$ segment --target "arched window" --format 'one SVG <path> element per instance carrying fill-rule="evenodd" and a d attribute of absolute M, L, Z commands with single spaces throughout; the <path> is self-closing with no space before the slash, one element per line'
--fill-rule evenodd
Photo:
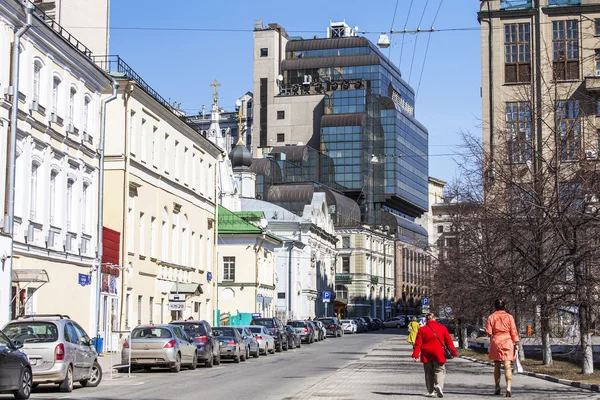
<path fill-rule="evenodd" d="M 71 87 L 70 90 L 69 95 L 69 99 L 68 120 L 68 124 L 73 125 L 74 125 L 75 108 L 75 102 L 77 91 L 75 87 Z"/>
<path fill-rule="evenodd" d="M 41 75 L 42 65 L 41 61 L 37 60 L 34 62 L 33 69 L 33 82 L 32 86 L 33 94 L 33 99 L 34 101 L 39 103 L 40 92 L 41 80 Z"/>
<path fill-rule="evenodd" d="M 91 99 L 90 97 L 86 95 L 84 99 L 83 116 L 83 132 L 89 134 L 90 132 L 90 109 Z"/>
<path fill-rule="evenodd" d="M 88 222 L 89 202 L 89 190 L 90 184 L 84 182 L 81 197 L 81 208 L 82 230 L 83 233 L 88 233 L 89 226 Z"/>
<path fill-rule="evenodd" d="M 58 106 L 60 99 L 60 89 L 61 81 L 60 77 L 56 76 L 54 76 L 53 80 L 52 101 L 51 108 L 51 112 L 57 116 L 58 116 Z"/>
<path fill-rule="evenodd" d="M 74 180 L 70 177 L 67 182 L 66 203 L 66 224 L 67 230 L 71 230 L 72 226 L 73 215 L 73 200 Z"/>
<path fill-rule="evenodd" d="M 58 173 L 56 170 L 52 170 L 50 175 L 49 192 L 49 223 L 53 225 L 55 221 L 56 209 L 55 211 L 57 201 L 56 196 L 57 191 L 56 189 Z"/>
<path fill-rule="evenodd" d="M 336 285 L 335 291 L 336 293 L 336 298 L 347 299 L 348 297 L 348 290 L 346 286 L 344 285 Z"/>
<path fill-rule="evenodd" d="M 178 239 L 179 231 L 179 227 L 178 214 L 173 214 L 172 219 L 172 241 L 171 246 L 172 244 L 172 250 L 171 259 L 173 263 L 179 263 L 179 237 Z"/>
<path fill-rule="evenodd" d="M 182 244 L 182 265 L 187 265 L 189 261 L 189 238 L 188 223 L 188 219 L 187 215 L 184 215 L 182 225 L 182 238 L 181 236 Z"/>
<path fill-rule="evenodd" d="M 40 165 L 38 162 L 34 161 L 31 165 L 30 190 L 30 221 L 37 221 L 37 206 L 38 200 L 37 196 L 38 188 L 38 173 Z"/>
<path fill-rule="evenodd" d="M 161 228 L 162 244 L 162 252 L 161 256 L 163 261 L 168 261 L 168 255 L 169 245 L 168 247 L 169 239 L 169 231 L 168 212 L 166 208 L 163 211 Z"/>

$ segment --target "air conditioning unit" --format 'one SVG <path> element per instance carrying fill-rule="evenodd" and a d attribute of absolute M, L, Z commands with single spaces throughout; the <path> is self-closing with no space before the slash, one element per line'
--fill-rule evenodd
<path fill-rule="evenodd" d="M 83 135 L 83 141 L 88 142 L 90 142 L 91 144 L 90 135 L 88 133 L 84 132 Z"/>
<path fill-rule="evenodd" d="M 594 149 L 586 149 L 585 152 L 587 161 L 588 160 L 596 160 L 597 158 L 597 151 Z"/>
<path fill-rule="evenodd" d="M 71 251 L 72 249 L 72 238 L 71 236 L 67 236 L 63 241 L 63 247 L 65 251 Z"/>
<path fill-rule="evenodd" d="M 70 122 L 67 126 L 66 132 L 67 131 L 69 133 L 74 133 L 75 131 L 74 125 L 71 123 Z"/>
<path fill-rule="evenodd" d="M 28 225 L 26 241 L 27 243 L 31 243 L 34 241 L 35 237 L 35 226 L 31 224 Z"/>
<path fill-rule="evenodd" d="M 52 112 L 50 118 L 50 122 L 55 123 L 59 122 L 58 121 L 58 115 L 54 112 Z"/>
<path fill-rule="evenodd" d="M 51 248 L 54 247 L 55 242 L 55 238 L 56 232 L 53 231 L 49 231 L 45 238 L 46 246 L 47 248 Z"/>
<path fill-rule="evenodd" d="M 86 254 L 87 252 L 87 241 L 86 239 L 82 239 L 80 246 L 80 253 L 82 254 Z"/>
<path fill-rule="evenodd" d="M 33 100 L 29 105 L 29 108 L 30 112 L 37 111 L 39 111 L 39 104 L 37 100 Z"/>

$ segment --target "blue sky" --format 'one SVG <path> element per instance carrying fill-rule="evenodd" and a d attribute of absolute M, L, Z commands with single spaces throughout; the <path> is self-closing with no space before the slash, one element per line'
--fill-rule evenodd
<path fill-rule="evenodd" d="M 345 20 L 351 27 L 358 26 L 362 35 L 376 43 L 381 32 L 389 31 L 392 26 L 395 31 L 431 28 L 437 9 L 441 6 L 434 25 L 435 29 L 477 28 L 478 2 L 469 0 L 386 0 L 331 2 L 308 0 L 300 2 L 256 0 L 245 1 L 223 0 L 217 2 L 209 1 L 166 2 L 162 0 L 112 0 L 111 5 L 110 53 L 120 55 L 143 79 L 166 99 L 178 102 L 188 114 L 196 114 L 203 105 L 210 106 L 212 89 L 209 85 L 216 78 L 222 85 L 219 89 L 219 104 L 226 109 L 234 109 L 235 100 L 242 94 L 252 90 L 253 59 L 252 54 L 254 20 L 263 20 L 264 24 L 279 23 L 291 34 L 308 38 L 325 36 L 329 22 Z M 430 176 L 451 182 L 457 171 L 451 154 L 461 150 L 455 146 L 460 143 L 459 132 L 466 131 L 480 135 L 481 100 L 480 96 L 481 76 L 480 33 L 477 29 L 414 34 L 396 34 L 391 36 L 392 46 L 382 51 L 401 69 L 404 78 L 418 93 L 416 101 L 416 118 L 429 129 L 430 157 Z M 429 45 L 426 59 L 425 54 L 428 41 Z"/>

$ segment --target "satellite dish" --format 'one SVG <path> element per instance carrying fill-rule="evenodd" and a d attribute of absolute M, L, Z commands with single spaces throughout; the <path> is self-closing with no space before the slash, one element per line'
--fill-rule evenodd
<path fill-rule="evenodd" d="M 277 78 L 277 80 L 281 82 L 282 80 L 283 82 L 283 75 L 279 74 Z"/>
<path fill-rule="evenodd" d="M 359 27 L 357 26 L 355 26 L 354 29 L 355 32 L 358 32 L 359 31 Z"/>
<path fill-rule="evenodd" d="M 242 101 L 239 99 L 237 99 L 235 105 L 236 103 L 236 105 L 238 108 L 242 106 Z"/>

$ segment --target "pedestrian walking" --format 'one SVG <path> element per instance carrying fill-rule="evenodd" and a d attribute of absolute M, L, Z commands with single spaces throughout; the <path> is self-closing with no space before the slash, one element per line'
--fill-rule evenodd
<path fill-rule="evenodd" d="M 454 358 L 457 354 L 453 342 L 446 327 L 436 321 L 433 312 L 426 315 L 426 324 L 418 330 L 412 356 L 415 362 L 422 361 L 424 365 L 425 379 L 428 397 L 443 397 L 443 392 L 446 369 L 445 368 L 446 359 L 445 354 L 445 346 L 449 349 Z"/>
<path fill-rule="evenodd" d="M 488 358 L 494 362 L 494 367 L 495 395 L 501 395 L 500 381 L 501 379 L 501 363 L 504 363 L 506 386 L 506 397 L 511 397 L 512 393 L 512 370 L 511 363 L 515 358 L 515 352 L 518 350 L 519 338 L 514 319 L 509 313 L 505 311 L 505 300 L 501 298 L 495 301 L 495 309 L 497 310 L 488 317 L 486 325 L 486 331 L 490 339 L 489 353 Z"/>
<path fill-rule="evenodd" d="M 408 326 L 408 335 L 407 342 L 413 345 L 413 347 L 414 347 L 418 330 L 419 330 L 420 326 L 415 316 L 413 316 L 411 321 Z"/>

